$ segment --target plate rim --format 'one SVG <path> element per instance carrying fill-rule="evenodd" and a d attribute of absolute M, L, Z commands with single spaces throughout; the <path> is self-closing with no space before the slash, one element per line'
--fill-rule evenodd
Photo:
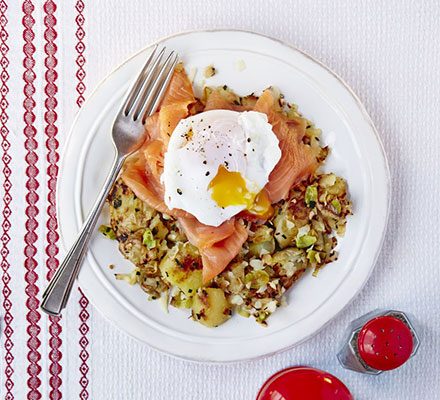
<path fill-rule="evenodd" d="M 198 363 L 209 364 L 227 364 L 241 362 L 247 362 L 264 358 L 283 352 L 302 343 L 316 335 L 340 314 L 360 293 L 370 278 L 382 250 L 389 220 L 392 194 L 392 184 L 389 163 L 382 140 L 366 108 L 358 96 L 342 77 L 322 62 L 301 49 L 289 43 L 262 33 L 248 30 L 236 29 L 197 29 L 195 30 L 186 30 L 162 37 L 148 44 L 130 55 L 115 67 L 104 78 L 100 80 L 85 101 L 83 106 L 90 102 L 94 98 L 101 87 L 110 77 L 123 67 L 132 59 L 146 51 L 153 46 L 176 37 L 192 34 L 217 33 L 241 33 L 265 38 L 299 53 L 331 74 L 344 88 L 355 102 L 364 120 L 374 134 L 383 163 L 386 203 L 385 218 L 379 245 L 376 249 L 368 274 L 356 291 L 352 293 L 344 305 L 316 330 L 295 343 L 283 347 L 275 351 L 250 357 L 239 357 L 229 360 L 210 360 L 185 356 L 167 351 L 141 339 L 122 327 L 116 320 L 112 319 L 99 307 L 95 303 L 88 289 L 82 288 L 93 305 L 104 318 L 135 340 L 156 350 L 163 354 L 176 358 Z M 83 107 L 81 107 L 73 120 L 61 152 L 60 163 L 60 177 L 57 181 L 56 208 L 59 219 L 61 214 L 60 189 L 62 172 L 64 168 L 70 143 L 76 126 L 82 114 Z M 64 235 L 62 233 L 60 221 L 60 242 L 65 252 L 67 247 Z"/>

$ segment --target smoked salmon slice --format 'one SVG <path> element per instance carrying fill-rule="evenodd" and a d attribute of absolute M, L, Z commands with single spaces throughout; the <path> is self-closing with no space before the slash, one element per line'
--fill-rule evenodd
<path fill-rule="evenodd" d="M 122 178 L 127 185 L 139 198 L 158 211 L 177 217 L 190 215 L 182 210 L 169 210 L 164 203 L 164 189 L 160 179 L 163 169 L 163 158 L 170 135 L 179 121 L 189 115 L 188 107 L 196 102 L 191 84 L 182 65 L 180 63 L 175 70 L 166 93 L 160 105 L 159 111 L 147 118 L 145 124 L 147 135 L 146 141 L 136 154 L 125 162 Z"/>
<path fill-rule="evenodd" d="M 161 184 L 157 180 L 154 175 L 146 166 L 145 158 L 142 152 L 138 152 L 133 156 L 128 159 L 125 163 L 122 178 L 124 182 L 135 194 L 139 198 L 153 208 L 162 213 L 167 213 L 168 210 L 163 200 L 163 189 Z"/>
<path fill-rule="evenodd" d="M 157 112 L 152 115 L 146 118 L 145 124 L 145 128 L 147 133 L 150 140 L 158 139 L 162 138 L 161 137 L 159 122 L 159 112 Z"/>
<path fill-rule="evenodd" d="M 248 236 L 248 233 L 244 225 L 239 221 L 235 221 L 233 234 L 223 240 L 216 243 L 209 247 L 203 248 L 199 250 L 201 254 L 203 267 L 202 274 L 202 279 L 204 284 L 208 283 L 208 282 L 223 271 L 239 252 Z"/>
<path fill-rule="evenodd" d="M 174 73 L 166 93 L 159 107 L 159 112 L 158 116 L 160 139 L 167 144 L 172 133 L 181 119 L 186 118 L 189 114 L 189 107 L 197 102 L 194 95 L 192 85 L 182 65 L 180 63 L 175 69 Z"/>
<path fill-rule="evenodd" d="M 140 158 L 135 160 L 129 160 L 127 161 L 123 172 L 121 176 L 124 182 L 134 193 L 137 197 L 159 212 L 167 214 L 176 218 L 189 216 L 191 215 L 182 210 L 178 209 L 169 210 L 165 204 L 163 198 L 164 191 L 161 183 L 155 177 L 148 168 L 145 168 L 146 162 Z"/>
<path fill-rule="evenodd" d="M 269 176 L 269 181 L 265 187 L 272 203 L 275 203 L 287 197 L 292 186 L 311 175 L 316 170 L 318 163 L 314 151 L 302 142 L 305 132 L 306 126 L 306 122 L 303 118 L 290 119 L 283 113 L 278 103 L 278 99 L 274 95 L 271 89 L 266 89 L 257 101 L 253 110 L 264 113 L 268 116 L 268 120 L 279 140 L 279 144 L 281 151 L 281 158 Z"/>
<path fill-rule="evenodd" d="M 193 90 L 192 85 L 188 77 L 182 64 L 178 64 L 175 69 L 171 80 L 166 93 L 160 105 L 160 108 L 166 106 L 184 103 L 190 104 L 191 103 L 195 103 L 196 101 Z"/>
<path fill-rule="evenodd" d="M 201 224 L 195 217 L 192 216 L 188 217 L 183 217 L 178 219 L 188 239 L 192 244 L 200 249 L 210 247 L 219 242 L 227 238 L 233 234 L 235 230 L 235 219 L 233 218 L 216 227 Z"/>
<path fill-rule="evenodd" d="M 122 175 L 124 181 L 139 198 L 158 211 L 177 218 L 189 241 L 198 248 L 202 258 L 203 268 L 203 283 L 207 283 L 224 270 L 240 251 L 248 236 L 248 232 L 239 216 L 228 220 L 218 227 L 208 226 L 200 223 L 194 216 L 179 209 L 168 210 L 164 202 L 164 188 L 160 180 L 163 170 L 164 155 L 171 135 L 179 121 L 203 106 L 194 96 L 192 85 L 188 78 L 182 65 L 177 65 L 170 84 L 158 112 L 147 118 L 146 123 L 147 138 L 141 149 L 126 161 Z M 224 88 L 217 88 L 207 93 L 204 101 L 205 111 L 213 109 L 224 109 L 240 111 L 253 110 L 265 113 L 278 138 L 282 155 L 280 160 L 270 175 L 268 183 L 265 188 L 271 202 L 274 203 L 286 198 L 292 186 L 315 171 L 317 164 L 317 160 L 312 150 L 302 142 L 306 127 L 306 121 L 300 118 L 294 119 L 288 118 L 282 111 L 277 98 L 270 89 L 264 91 L 258 100 L 253 95 L 241 98 Z"/>
<path fill-rule="evenodd" d="M 150 206 L 158 211 L 176 217 L 188 217 L 191 215 L 182 210 L 178 209 L 169 210 L 164 201 L 164 189 L 160 179 L 163 169 L 163 143 L 157 139 L 149 142 L 147 141 L 138 152 L 127 160 L 124 165 L 124 169 L 121 176 L 124 182 L 135 194 L 139 198 Z"/>
<path fill-rule="evenodd" d="M 216 227 L 209 226 L 201 224 L 196 218 L 192 217 L 182 217 L 178 219 L 189 241 L 198 248 L 202 258 L 203 269 L 202 272 L 203 283 L 205 284 L 222 272 L 239 252 L 248 235 L 247 231 L 241 223 L 233 218 Z"/>
<path fill-rule="evenodd" d="M 204 111 L 220 109 L 238 111 L 249 111 L 253 110 L 256 100 L 255 96 L 248 96 L 241 98 L 233 93 L 223 88 L 219 87 L 206 94 L 205 106 Z"/>

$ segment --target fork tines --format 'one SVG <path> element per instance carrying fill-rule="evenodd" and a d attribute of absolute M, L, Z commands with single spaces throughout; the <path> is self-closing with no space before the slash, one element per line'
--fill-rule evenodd
<path fill-rule="evenodd" d="M 131 117 L 135 121 L 139 121 L 144 122 L 145 118 L 155 112 L 167 88 L 172 76 L 175 67 L 178 61 L 178 56 L 176 52 L 171 51 L 163 62 L 166 51 L 165 46 L 158 52 L 158 45 L 156 45 L 147 60 L 138 77 L 128 92 L 127 98 L 122 108 L 123 115 Z"/>

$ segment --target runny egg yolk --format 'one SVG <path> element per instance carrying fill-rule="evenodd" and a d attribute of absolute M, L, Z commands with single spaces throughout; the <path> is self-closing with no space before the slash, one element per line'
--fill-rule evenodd
<path fill-rule="evenodd" d="M 234 172 L 227 169 L 222 165 L 220 165 L 216 175 L 211 181 L 207 187 L 212 190 L 211 195 L 212 198 L 219 207 L 237 206 L 244 205 L 247 211 L 254 215 L 258 216 L 265 219 L 271 216 L 273 211 L 269 198 L 264 190 L 258 193 L 249 192 L 246 186 L 246 183 L 240 172 Z"/>

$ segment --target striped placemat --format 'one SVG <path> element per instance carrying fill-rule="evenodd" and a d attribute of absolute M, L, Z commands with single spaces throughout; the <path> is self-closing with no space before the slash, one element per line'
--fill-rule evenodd
<path fill-rule="evenodd" d="M 1 283 L 0 316 L 1 339 L 0 399 L 128 400 L 145 399 L 253 399 L 264 380 L 279 369 L 294 365 L 309 365 L 329 371 L 344 381 L 358 399 L 440 399 L 440 309 L 438 305 L 438 290 L 440 286 L 439 251 L 436 229 L 440 222 L 439 197 L 440 121 L 438 117 L 440 72 L 440 8 L 436 0 L 420 2 L 392 0 L 375 2 L 342 0 L 326 1 L 196 0 L 0 0 L 0 60 L 1 224 L 0 233 Z M 221 27 L 254 30 L 292 43 L 329 65 L 349 83 L 365 103 L 385 143 L 393 177 L 392 212 L 387 237 L 374 274 L 360 296 L 335 320 L 313 339 L 296 348 L 270 358 L 249 363 L 210 366 L 185 362 L 162 355 L 133 340 L 107 322 L 94 309 L 79 288 L 74 288 L 70 304 L 62 318 L 49 318 L 39 310 L 41 294 L 63 257 L 57 223 L 56 186 L 64 143 L 75 115 L 99 81 L 128 56 L 159 37 L 184 30 Z M 345 371 L 338 364 L 336 354 L 349 321 L 377 307 L 392 307 L 414 313 L 420 325 L 422 344 L 418 355 L 401 369 L 372 378 Z"/>

